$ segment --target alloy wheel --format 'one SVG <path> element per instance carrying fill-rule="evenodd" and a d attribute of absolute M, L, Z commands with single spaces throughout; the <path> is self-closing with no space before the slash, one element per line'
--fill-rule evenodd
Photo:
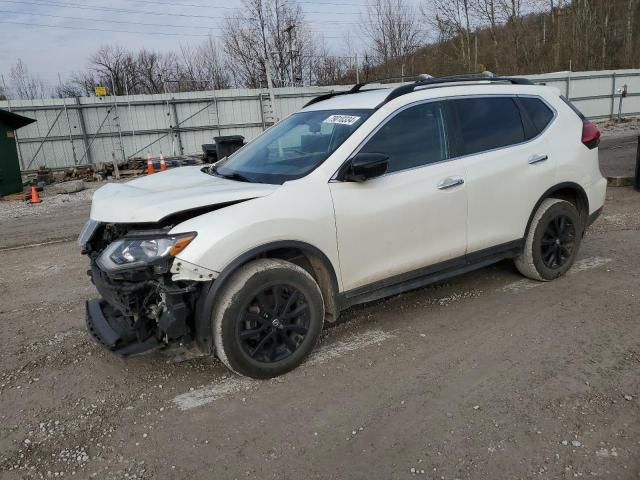
<path fill-rule="evenodd" d="M 557 269 L 562 267 L 571 257 L 574 250 L 576 235 L 576 229 L 574 224 L 568 216 L 564 215 L 560 215 L 551 219 L 544 232 L 541 242 L 541 249 L 542 259 L 545 266 L 551 269 Z"/>
<path fill-rule="evenodd" d="M 261 363 L 273 363 L 286 359 L 296 351 L 304 340 L 309 330 L 310 312 L 308 301 L 300 290 L 290 285 L 278 284 L 266 288 L 261 291 L 242 309 L 236 330 L 237 338 L 245 353 L 254 360 Z"/>

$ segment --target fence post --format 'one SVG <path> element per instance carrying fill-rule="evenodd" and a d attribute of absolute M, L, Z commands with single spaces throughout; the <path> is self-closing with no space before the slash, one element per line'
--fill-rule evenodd
<path fill-rule="evenodd" d="M 616 73 L 615 71 L 612 75 L 612 84 L 611 103 L 610 116 L 610 120 L 613 120 L 615 111 L 615 105 L 616 83 Z"/>
<path fill-rule="evenodd" d="M 259 93 L 258 96 L 260 104 L 260 112 L 261 116 L 262 130 L 266 130 L 266 125 L 264 111 L 264 99 L 262 93 Z"/>
<path fill-rule="evenodd" d="M 86 126 L 83 112 L 83 108 L 81 103 L 79 97 L 75 97 L 75 102 L 77 106 L 76 110 L 78 115 L 79 124 L 85 150 L 85 155 L 82 155 L 87 157 L 87 164 L 93 164 L 92 154 L 91 153 L 87 135 L 86 130 Z M 78 163 L 82 160 L 81 158 Z"/>
<path fill-rule="evenodd" d="M 566 98 L 570 100 L 571 86 L 571 82 L 570 71 L 566 78 Z"/>
<path fill-rule="evenodd" d="M 68 111 L 66 104 L 66 98 L 63 98 L 63 100 L 64 112 L 66 117 L 69 134 L 69 140 L 71 145 L 74 164 L 74 165 L 78 165 L 77 155 L 76 154 L 75 145 L 73 141 L 73 131 L 72 131 L 70 119 Z"/>
<path fill-rule="evenodd" d="M 180 130 L 180 126 L 179 128 L 180 122 L 178 116 L 175 97 L 173 97 L 170 102 L 171 107 L 174 119 L 174 122 L 176 126 L 174 130 L 174 134 L 177 139 L 180 155 L 184 155 L 184 150 L 181 137 Z"/>

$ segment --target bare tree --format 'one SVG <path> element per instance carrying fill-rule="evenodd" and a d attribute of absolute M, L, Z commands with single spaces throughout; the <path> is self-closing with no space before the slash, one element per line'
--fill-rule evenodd
<path fill-rule="evenodd" d="M 523 34 L 525 27 L 523 22 L 526 0 L 498 0 L 499 7 L 505 20 L 505 29 L 510 38 L 509 40 L 513 54 L 510 59 L 514 69 L 517 70 L 521 64 L 525 65 L 529 63 L 527 58 L 530 52 L 530 47 L 521 48 Z"/>
<path fill-rule="evenodd" d="M 136 79 L 136 63 L 131 53 L 119 46 L 101 46 L 97 52 L 90 57 L 89 66 L 89 70 L 100 83 L 113 89 L 115 95 L 124 95 L 126 91 L 125 84 L 129 79 Z"/>
<path fill-rule="evenodd" d="M 387 62 L 393 59 L 403 57 L 416 50 L 424 37 L 419 25 L 415 8 L 408 2 L 404 0 L 375 0 L 366 8 L 366 13 L 362 19 L 362 30 L 366 37 L 372 42 L 371 49 L 373 55 L 379 62 Z"/>
<path fill-rule="evenodd" d="M 627 0 L 626 16 L 625 41 L 625 60 L 630 64 L 632 63 L 633 45 L 634 24 L 634 20 L 636 17 L 637 4 L 637 0 Z"/>
<path fill-rule="evenodd" d="M 497 0 L 475 0 L 473 4 L 473 8 L 480 22 L 481 22 L 487 25 L 490 33 L 493 49 L 493 64 L 490 68 L 494 71 L 499 71 L 498 37 L 498 30 L 502 20 L 497 4 Z"/>
<path fill-rule="evenodd" d="M 351 75 L 349 75 L 349 70 L 354 67 L 351 61 L 351 57 L 339 56 L 332 55 L 329 49 L 323 44 L 317 48 L 316 53 L 312 59 L 309 73 L 310 81 L 318 85 L 333 85 L 338 83 L 342 80 L 349 76 L 349 81 L 355 81 L 355 72 Z"/>
<path fill-rule="evenodd" d="M 194 90 L 219 89 L 229 88 L 230 84 L 230 77 L 220 48 L 214 38 L 210 36 L 206 41 L 196 47 L 181 46 L 180 53 L 180 61 L 182 68 L 182 76 L 186 83 L 191 83 Z"/>
<path fill-rule="evenodd" d="M 270 65 L 271 72 L 276 84 L 281 86 L 299 83 L 308 69 L 314 54 L 313 42 L 307 28 L 301 8 L 292 0 L 244 0 L 244 8 L 237 11 L 227 18 L 224 33 L 224 50 L 236 84 L 255 88 L 266 85 L 266 63 Z"/>
<path fill-rule="evenodd" d="M 27 99 L 31 100 L 39 98 L 43 98 L 47 97 L 45 85 L 41 78 L 35 76 L 30 73 L 25 63 L 20 59 L 18 59 L 17 63 L 11 68 L 10 73 L 11 86 L 16 97 L 20 99 Z"/>
<path fill-rule="evenodd" d="M 471 55 L 471 40 L 472 12 L 470 0 L 428 0 L 422 7 L 422 12 L 427 21 L 436 27 L 439 34 L 440 41 L 446 41 L 455 40 L 458 50 L 459 59 L 464 68 L 469 71 L 473 70 Z"/>
<path fill-rule="evenodd" d="M 3 101 L 8 99 L 8 90 L 7 92 L 3 83 L 0 83 L 0 101 Z"/>
<path fill-rule="evenodd" d="M 84 89 L 72 78 L 68 80 L 61 83 L 55 87 L 54 91 L 54 95 L 59 98 L 68 98 L 79 97 L 84 94 Z"/>

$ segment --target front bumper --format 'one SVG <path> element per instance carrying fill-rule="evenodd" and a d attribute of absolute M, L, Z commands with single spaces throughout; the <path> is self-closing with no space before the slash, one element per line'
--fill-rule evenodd
<path fill-rule="evenodd" d="M 96 342 L 111 352 L 122 357 L 129 357 L 144 354 L 161 348 L 163 345 L 154 335 L 150 335 L 147 339 L 141 340 L 136 337 L 131 330 L 127 329 L 121 318 L 110 308 L 104 300 L 96 299 L 86 302 L 86 319 L 87 329 Z"/>

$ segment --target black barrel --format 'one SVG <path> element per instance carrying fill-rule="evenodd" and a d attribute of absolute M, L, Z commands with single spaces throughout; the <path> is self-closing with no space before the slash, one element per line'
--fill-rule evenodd
<path fill-rule="evenodd" d="M 217 158 L 221 159 L 229 156 L 241 148 L 244 144 L 244 137 L 240 135 L 232 135 L 228 136 L 219 136 L 214 138 L 216 144 L 217 150 Z"/>
<path fill-rule="evenodd" d="M 214 163 L 218 160 L 217 147 L 215 144 L 202 144 L 203 160 L 207 163 Z"/>

